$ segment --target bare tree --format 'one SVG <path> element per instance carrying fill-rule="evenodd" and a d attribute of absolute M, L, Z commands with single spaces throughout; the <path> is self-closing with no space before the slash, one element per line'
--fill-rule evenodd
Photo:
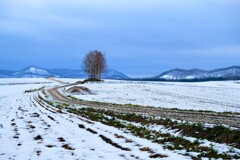
<path fill-rule="evenodd" d="M 106 69 L 106 60 L 105 56 L 102 52 L 95 50 L 94 51 L 90 51 L 85 57 L 83 62 L 84 70 L 88 75 L 88 78 L 92 78 L 101 79 L 101 75 Z"/>

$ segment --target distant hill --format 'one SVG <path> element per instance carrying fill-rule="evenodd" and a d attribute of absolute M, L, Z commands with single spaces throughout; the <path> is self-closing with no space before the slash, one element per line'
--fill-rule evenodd
<path fill-rule="evenodd" d="M 84 71 L 80 70 L 59 69 L 45 69 L 33 66 L 30 66 L 18 71 L 14 71 L 0 70 L 0 78 L 39 78 L 53 76 L 53 77 L 66 78 L 87 78 L 87 74 Z M 106 71 L 108 72 L 102 74 L 102 78 L 107 79 L 129 79 L 129 77 L 117 71 L 110 69 Z"/>
<path fill-rule="evenodd" d="M 233 80 L 240 80 L 240 66 L 233 66 L 231 67 L 218 69 L 212 70 L 206 71 L 208 70 L 192 69 L 187 70 L 183 69 L 175 69 L 164 72 L 156 76 L 151 77 L 147 78 L 135 78 L 131 80 L 140 81 L 169 81 L 188 82 L 193 82 L 210 81 L 214 81 Z"/>
<path fill-rule="evenodd" d="M 163 73 L 157 76 L 153 77 L 153 79 L 163 80 L 176 81 L 182 81 L 205 80 L 231 80 L 240 79 L 240 66 L 231 66 L 233 67 L 224 68 L 213 70 L 208 71 L 204 70 L 194 69 L 189 70 L 179 69 L 174 69 Z"/>
<path fill-rule="evenodd" d="M 122 73 L 115 70 L 110 69 L 105 73 L 102 74 L 102 78 L 105 79 L 110 79 L 133 80 L 139 80 L 162 81 L 173 81 L 190 82 L 199 81 L 222 80 L 240 80 L 240 66 L 231 66 L 233 67 L 223 68 L 214 70 L 206 71 L 208 70 L 192 69 L 188 70 L 180 69 L 175 69 L 164 72 L 163 73 L 153 77 L 148 78 L 134 79 L 129 78 L 129 77 Z M 39 78 L 53 76 L 53 77 L 66 78 L 87 78 L 87 74 L 82 70 L 59 69 L 45 69 L 33 66 L 30 66 L 18 71 L 16 71 L 0 70 L 0 78 Z"/>

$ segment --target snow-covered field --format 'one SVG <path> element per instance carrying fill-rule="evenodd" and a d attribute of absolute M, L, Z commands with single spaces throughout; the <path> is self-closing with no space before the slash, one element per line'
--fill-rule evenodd
<path fill-rule="evenodd" d="M 149 159 L 153 153 L 164 155 L 163 159 L 192 159 L 186 155 L 187 150 L 173 150 L 165 149 L 163 145 L 152 142 L 149 140 L 135 136 L 123 129 L 119 129 L 62 111 L 66 114 L 56 112 L 56 109 L 46 104 L 42 106 L 32 97 L 38 93 L 23 93 L 27 90 L 36 89 L 43 87 L 51 87 L 63 84 L 45 79 L 39 79 L 0 79 L 0 160 L 14 159 L 18 160 L 35 159 L 60 159 L 95 160 L 99 159 L 110 160 L 114 159 L 119 160 L 144 159 Z M 235 82 L 217 82 L 195 83 L 169 83 L 147 82 L 138 82 L 116 81 L 108 80 L 104 83 L 98 84 L 94 83 L 84 84 L 84 86 L 89 87 L 96 95 L 77 95 L 82 99 L 102 101 L 118 103 L 128 103 L 161 107 L 175 107 L 187 109 L 204 109 L 202 105 L 206 103 L 209 107 L 213 107 L 213 100 L 218 108 L 217 111 L 221 111 L 227 109 L 234 111 L 234 104 L 239 104 L 239 84 Z M 169 133 L 173 136 L 180 137 L 194 142 L 197 138 L 182 136 L 180 133 L 160 125 L 143 126 L 141 124 L 125 121 L 119 121 L 129 124 L 146 127 L 150 130 L 158 131 L 162 133 Z M 240 150 L 233 147 L 222 144 L 211 142 L 207 140 L 200 140 L 202 146 L 211 147 L 219 153 L 237 154 Z M 104 141 L 101 137 L 101 135 L 110 139 L 115 143 L 130 150 L 128 151 L 120 149 Z M 77 79 L 59 79 L 72 83 L 78 81 Z M 141 148 L 149 148 L 151 152 L 142 151 Z M 189 155 L 197 155 L 200 153 L 192 152 L 188 152 Z M 80 123 L 84 128 L 79 127 Z M 90 130 L 95 131 L 94 135 Z M 196 108 L 191 108 L 192 104 Z M 121 135 L 120 138 L 115 135 Z M 239 108 L 235 108 L 237 112 Z"/>
<path fill-rule="evenodd" d="M 73 95 L 76 97 L 85 100 L 106 102 L 122 104 L 134 104 L 138 105 L 159 107 L 170 108 L 189 109 L 198 110 L 208 110 L 222 112 L 240 112 L 240 82 L 238 81 L 209 82 L 190 83 L 170 82 L 138 82 L 124 81 L 106 80 L 105 82 L 100 84 L 96 83 L 88 83 L 83 85 L 91 90 L 95 95 Z M 67 81 L 73 82 L 73 80 L 64 79 Z"/>
<path fill-rule="evenodd" d="M 30 89 L 35 89 L 46 85 L 49 86 L 53 86 L 57 84 L 55 83 L 38 84 L 42 82 L 50 82 L 44 79 L 7 79 L 0 80 L 1 85 L 0 88 L 1 93 L 0 96 L 0 160 L 14 159 L 18 160 L 35 159 L 60 159 L 95 160 L 99 159 L 110 160 L 114 159 L 118 160 L 137 159 L 132 156 L 138 157 L 141 159 L 149 159 L 151 153 L 139 151 L 139 147 L 149 147 L 155 152 L 163 154 L 168 157 L 164 159 L 187 159 L 189 158 L 168 150 L 163 149 L 161 146 L 144 139 L 129 135 L 118 129 L 95 122 L 90 123 L 83 119 L 70 114 L 63 114 L 56 112 L 50 108 L 46 109 L 33 100 L 33 95 L 36 93 L 24 93 L 25 90 Z M 116 143 L 122 145 L 131 149 L 131 152 L 119 149 L 107 143 L 101 139 L 100 134 L 112 139 Z M 132 139 L 133 143 L 125 143 L 125 139 L 118 139 L 113 135 L 118 134 Z M 79 128 L 79 123 L 90 129 L 95 130 L 98 134 L 93 134 L 86 130 Z M 23 84 L 15 84 L 20 82 Z"/>
<path fill-rule="evenodd" d="M 45 79 L 31 78 L 24 78 L 20 79 L 16 78 L 17 79 L 13 78 L 14 79 L 0 79 L 0 100 L 4 97 L 9 97 L 19 95 L 17 96 L 21 96 L 22 95 L 24 91 L 31 89 L 37 89 L 44 86 L 52 86 L 57 84 Z M 0 104 L 1 106 L 1 102 Z"/>

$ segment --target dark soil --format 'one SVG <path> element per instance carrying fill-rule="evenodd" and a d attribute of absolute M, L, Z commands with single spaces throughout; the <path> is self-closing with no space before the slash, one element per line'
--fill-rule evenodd
<path fill-rule="evenodd" d="M 85 129 L 85 126 L 81 124 L 77 125 L 79 126 L 79 128 Z"/>
<path fill-rule="evenodd" d="M 52 117 L 50 116 L 49 116 L 48 117 L 48 118 L 54 121 L 56 120 Z"/>
<path fill-rule="evenodd" d="M 158 154 L 154 154 L 148 157 L 153 158 L 163 158 L 168 157 L 166 155 Z"/>
<path fill-rule="evenodd" d="M 39 135 L 35 137 L 34 136 L 34 140 L 43 140 L 43 138 Z"/>
<path fill-rule="evenodd" d="M 89 128 L 86 129 L 86 130 L 93 134 L 97 134 L 97 132 Z"/>
<path fill-rule="evenodd" d="M 75 149 L 71 147 L 67 144 L 65 144 L 61 147 L 67 150 L 75 150 Z"/>
<path fill-rule="evenodd" d="M 61 137 L 59 137 L 58 140 L 60 142 L 65 142 L 65 139 Z"/>
<path fill-rule="evenodd" d="M 99 137 L 101 137 L 103 141 L 105 141 L 107 143 L 112 145 L 113 146 L 122 150 L 128 151 L 132 151 L 128 148 L 123 147 L 118 144 L 114 142 L 110 139 L 102 135 L 99 135 Z"/>

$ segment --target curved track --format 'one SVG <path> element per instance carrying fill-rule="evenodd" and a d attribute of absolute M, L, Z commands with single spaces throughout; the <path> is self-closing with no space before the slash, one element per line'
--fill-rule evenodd
<path fill-rule="evenodd" d="M 126 105 L 120 105 L 101 102 L 92 102 L 72 99 L 64 95 L 59 92 L 59 89 L 75 85 L 76 84 L 69 84 L 63 86 L 52 88 L 47 90 L 48 94 L 55 100 L 61 102 L 78 105 L 95 108 L 100 109 L 112 110 L 113 111 L 125 113 L 131 113 L 142 114 L 151 116 L 167 118 L 181 120 L 185 120 L 193 122 L 202 122 L 221 125 L 220 124 L 230 125 L 228 126 L 240 128 L 240 114 L 234 113 L 225 113 L 196 111 L 180 110 L 162 108 L 142 107 L 134 107 Z"/>

